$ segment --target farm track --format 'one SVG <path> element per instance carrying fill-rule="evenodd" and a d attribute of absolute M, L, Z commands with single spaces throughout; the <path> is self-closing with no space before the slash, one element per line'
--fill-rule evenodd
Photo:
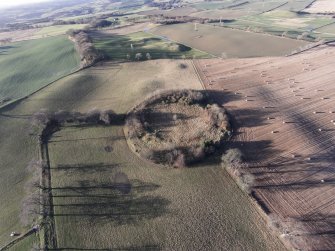
<path fill-rule="evenodd" d="M 255 189 L 255 196 L 273 213 L 277 213 L 283 220 L 291 217 L 303 221 L 310 234 L 306 239 L 308 250 L 334 250 L 335 242 L 333 235 L 335 231 L 334 221 L 335 203 L 335 171 L 334 167 L 335 137 L 335 90 L 334 82 L 335 76 L 334 48 L 330 46 L 322 46 L 310 50 L 301 54 L 289 57 L 221 60 L 217 59 L 195 61 L 199 74 L 205 85 L 207 90 L 221 91 L 224 95 L 219 99 L 233 116 L 236 130 L 231 147 L 241 148 L 245 154 L 251 171 L 257 178 Z"/>

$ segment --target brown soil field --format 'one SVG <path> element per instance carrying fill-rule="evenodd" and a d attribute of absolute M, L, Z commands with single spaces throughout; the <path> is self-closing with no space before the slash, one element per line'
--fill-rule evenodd
<path fill-rule="evenodd" d="M 334 250 L 335 242 L 334 236 L 335 230 L 335 189 L 334 185 L 335 177 L 334 161 L 335 141 L 335 73 L 334 69 L 335 63 L 334 58 L 335 50 L 334 46 L 322 46 L 294 56 L 286 57 L 251 59 L 239 59 L 223 60 L 219 59 L 199 60 L 195 61 L 200 75 L 207 89 L 223 92 L 215 98 L 221 102 L 233 117 L 234 135 L 230 148 L 238 147 L 243 151 L 250 170 L 256 177 L 256 184 L 254 188 L 254 195 L 266 212 L 276 214 L 284 221 L 292 217 L 300 222 L 308 233 L 295 238 L 297 242 L 303 240 L 302 250 Z"/>
<path fill-rule="evenodd" d="M 9 32 L 0 32 L 0 40 L 3 39 L 8 38 L 12 38 L 12 41 L 19 41 L 31 39 L 40 29 L 38 28 L 34 29 L 20 30 Z"/>

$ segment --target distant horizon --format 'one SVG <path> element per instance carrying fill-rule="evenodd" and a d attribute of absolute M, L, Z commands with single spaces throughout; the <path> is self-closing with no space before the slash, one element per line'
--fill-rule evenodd
<path fill-rule="evenodd" d="M 36 3 L 43 2 L 52 1 L 50 0 L 10 0 L 12 1 L 4 0 L 0 0 L 0 8 L 5 8 L 18 6 L 23 5 Z"/>

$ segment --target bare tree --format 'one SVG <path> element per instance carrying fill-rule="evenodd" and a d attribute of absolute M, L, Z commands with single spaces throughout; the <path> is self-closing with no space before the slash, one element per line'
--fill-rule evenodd
<path fill-rule="evenodd" d="M 142 59 L 143 56 L 142 53 L 136 53 L 135 55 L 135 59 L 138 61 Z"/>

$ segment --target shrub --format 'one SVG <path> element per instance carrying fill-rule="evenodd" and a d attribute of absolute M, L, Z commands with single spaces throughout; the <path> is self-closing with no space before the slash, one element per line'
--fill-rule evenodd
<path fill-rule="evenodd" d="M 231 149 L 227 150 L 225 154 L 221 156 L 223 157 L 221 158 L 222 162 L 222 166 L 223 164 L 225 168 L 231 168 L 232 166 L 239 165 L 241 162 L 242 164 L 242 157 L 243 157 L 242 153 L 239 149 L 235 148 L 236 149 Z"/>
<path fill-rule="evenodd" d="M 135 59 L 138 61 L 142 59 L 143 56 L 142 53 L 136 53 L 135 55 Z"/>
<path fill-rule="evenodd" d="M 187 64 L 181 63 L 177 66 L 181 69 L 186 69 L 188 67 Z"/>
<path fill-rule="evenodd" d="M 184 45 L 182 44 L 178 44 L 178 49 L 180 52 L 184 52 L 192 50 L 192 48 Z"/>

